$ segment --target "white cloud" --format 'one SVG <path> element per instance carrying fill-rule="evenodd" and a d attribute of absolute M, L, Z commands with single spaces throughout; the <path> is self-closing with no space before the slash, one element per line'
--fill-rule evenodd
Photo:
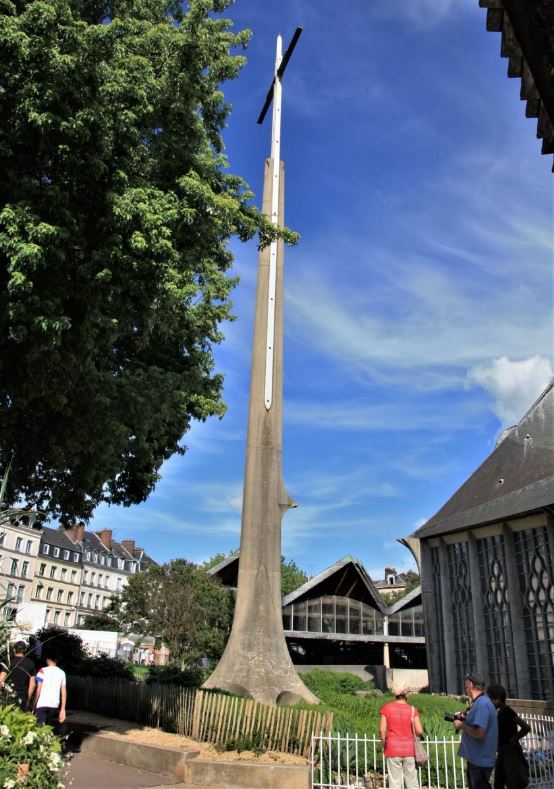
<path fill-rule="evenodd" d="M 506 355 L 489 362 L 476 365 L 468 372 L 468 378 L 470 382 L 480 385 L 494 397 L 492 409 L 501 422 L 502 428 L 516 424 L 531 406 L 535 400 L 551 379 L 554 373 L 549 359 L 542 356 L 534 356 L 518 361 L 511 361 Z"/>

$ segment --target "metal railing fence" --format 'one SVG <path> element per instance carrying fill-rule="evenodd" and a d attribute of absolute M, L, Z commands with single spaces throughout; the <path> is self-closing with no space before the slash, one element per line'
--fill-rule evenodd
<path fill-rule="evenodd" d="M 312 736 L 311 780 L 312 789 L 388 789 L 389 785 L 383 748 L 378 736 L 362 736 L 336 733 L 322 734 Z M 466 762 L 457 755 L 460 737 L 456 735 L 449 738 L 423 739 L 422 743 L 430 757 L 427 763 L 418 769 L 420 789 L 467 789 Z M 529 767 L 529 789 L 554 789 L 554 716 L 528 715 L 524 717 L 531 727 L 531 732 L 521 742 Z"/>

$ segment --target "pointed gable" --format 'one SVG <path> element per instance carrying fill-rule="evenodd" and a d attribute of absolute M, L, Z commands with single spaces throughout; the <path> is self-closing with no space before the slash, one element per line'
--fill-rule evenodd
<path fill-rule="evenodd" d="M 346 556 L 319 574 L 315 576 L 283 599 L 283 606 L 306 599 L 324 596 L 333 596 L 346 597 L 361 601 L 382 612 L 384 611 L 384 605 L 364 567 L 359 561 L 350 556 Z"/>
<path fill-rule="evenodd" d="M 521 516 L 554 504 L 554 379 L 517 425 L 503 433 L 494 451 L 438 512 L 412 535 L 420 539 Z"/>

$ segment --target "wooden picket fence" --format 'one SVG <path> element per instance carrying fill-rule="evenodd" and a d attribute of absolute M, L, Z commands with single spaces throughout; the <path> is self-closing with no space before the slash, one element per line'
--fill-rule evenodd
<path fill-rule="evenodd" d="M 280 751 L 309 756 L 312 734 L 331 732 L 333 714 L 274 705 L 264 705 L 252 700 L 210 691 L 195 690 L 178 686 L 72 676 L 68 680 L 68 706 L 72 709 L 79 709 L 134 722 L 182 735 L 230 749 L 238 748 Z"/>

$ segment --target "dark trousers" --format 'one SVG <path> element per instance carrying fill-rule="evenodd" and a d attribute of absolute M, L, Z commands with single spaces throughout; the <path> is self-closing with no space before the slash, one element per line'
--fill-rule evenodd
<path fill-rule="evenodd" d="M 469 789 L 491 789 L 490 779 L 493 767 L 483 767 L 467 762 L 467 772 Z"/>
<path fill-rule="evenodd" d="M 499 746 L 495 770 L 494 785 L 495 789 L 524 789 L 528 786 L 529 778 L 529 774 L 528 765 L 520 745 L 508 745 Z"/>
<path fill-rule="evenodd" d="M 54 708 L 50 707 L 40 707 L 35 710 L 36 719 L 39 725 L 49 725 L 53 726 L 58 720 L 59 711 L 59 707 Z"/>

